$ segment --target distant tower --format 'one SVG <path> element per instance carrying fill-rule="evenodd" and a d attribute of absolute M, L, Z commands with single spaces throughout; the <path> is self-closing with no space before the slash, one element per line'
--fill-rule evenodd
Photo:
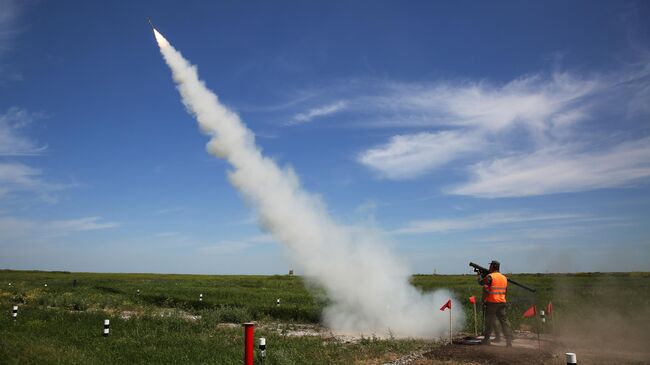
<path fill-rule="evenodd" d="M 293 276 L 294 272 L 293 268 L 292 270 L 291 268 L 289 271 L 289 276 Z"/>

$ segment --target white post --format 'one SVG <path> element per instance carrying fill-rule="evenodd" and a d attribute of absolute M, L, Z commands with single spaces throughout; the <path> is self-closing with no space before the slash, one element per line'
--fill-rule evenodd
<path fill-rule="evenodd" d="M 203 296 L 202 292 L 199 296 L 199 301 L 202 301 L 203 300 Z"/>
<path fill-rule="evenodd" d="M 566 359 L 567 365 L 577 365 L 577 357 L 575 353 L 566 353 Z"/>
<path fill-rule="evenodd" d="M 107 337 L 109 334 L 110 328 L 109 330 L 110 324 L 110 320 L 106 319 L 104 321 L 103 327 L 103 331 L 102 335 L 105 337 Z"/>
<path fill-rule="evenodd" d="M 276 301 L 276 305 L 279 306 L 280 306 L 280 299 L 279 297 Z"/>
<path fill-rule="evenodd" d="M 13 306 L 12 316 L 14 321 L 17 319 L 18 310 L 18 306 L 16 305 Z"/>
<path fill-rule="evenodd" d="M 44 285 L 44 287 L 47 287 L 48 286 L 46 282 Z"/>

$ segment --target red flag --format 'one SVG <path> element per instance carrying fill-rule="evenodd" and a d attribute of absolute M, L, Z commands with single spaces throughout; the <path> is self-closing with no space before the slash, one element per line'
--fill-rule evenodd
<path fill-rule="evenodd" d="M 449 308 L 451 310 L 452 307 L 451 300 L 450 298 L 440 309 L 442 311 L 443 311 L 447 308 Z"/>
<path fill-rule="evenodd" d="M 470 296 L 472 297 L 469 297 L 469 302 L 473 304 L 477 303 L 476 302 L 476 298 L 474 296 Z"/>
<path fill-rule="evenodd" d="M 546 314 L 548 315 L 552 315 L 553 309 L 552 301 L 551 303 L 550 300 L 547 306 Z"/>
<path fill-rule="evenodd" d="M 533 306 L 526 310 L 523 314 L 523 316 L 524 318 L 533 317 L 536 315 L 537 311 L 536 307 L 534 304 Z"/>

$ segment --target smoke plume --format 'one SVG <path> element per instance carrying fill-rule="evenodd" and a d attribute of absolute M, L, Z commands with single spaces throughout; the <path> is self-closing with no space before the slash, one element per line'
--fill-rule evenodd
<path fill-rule="evenodd" d="M 315 196 L 302 189 L 298 178 L 290 167 L 281 168 L 271 159 L 264 156 L 256 145 L 253 133 L 242 123 L 239 116 L 220 103 L 218 97 L 199 79 L 196 67 L 192 65 L 158 32 L 154 31 L 160 50 L 171 71 L 185 107 L 197 120 L 201 131 L 210 137 L 207 147 L 208 152 L 229 162 L 233 169 L 228 175 L 229 180 L 255 210 L 263 227 L 285 246 L 307 276 L 325 289 L 331 303 L 322 315 L 324 324 L 334 330 L 368 334 L 389 334 L 413 337 L 437 337 L 448 333 L 448 314 L 437 310 L 451 297 L 448 291 L 439 291 L 425 296 L 408 283 L 409 275 L 404 266 L 394 258 L 381 242 L 380 236 L 369 229 L 339 225 L 329 216 L 323 203 Z M 461 328 L 464 321 L 460 307 L 454 304 L 455 329 Z"/>

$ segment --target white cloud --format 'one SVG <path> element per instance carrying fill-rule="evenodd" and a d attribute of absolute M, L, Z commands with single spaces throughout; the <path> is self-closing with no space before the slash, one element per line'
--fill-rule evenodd
<path fill-rule="evenodd" d="M 371 124 L 396 128 L 422 127 L 435 128 L 433 132 L 394 135 L 385 145 L 373 146 L 359 153 L 357 160 L 362 164 L 380 173 L 382 177 L 398 180 L 419 177 L 463 156 L 463 163 L 469 163 L 470 180 L 451 188 L 446 192 L 479 197 L 508 197 L 584 191 L 603 188 L 620 187 L 647 180 L 650 157 L 645 146 L 649 141 L 643 125 L 650 111 L 644 102 L 650 88 L 650 68 L 646 62 L 619 72 L 581 77 L 574 73 L 554 73 L 546 77 L 540 75 L 524 76 L 501 85 L 494 85 L 484 82 L 417 84 L 388 83 L 373 95 L 351 100 L 354 107 L 362 105 L 366 114 L 371 108 L 376 110 L 372 117 L 378 121 Z M 615 133 L 617 141 L 604 151 L 601 146 L 604 139 Z"/>
<path fill-rule="evenodd" d="M 88 217 L 69 220 L 60 220 L 52 221 L 47 224 L 48 229 L 54 232 L 59 232 L 66 234 L 73 232 L 84 231 L 99 230 L 118 227 L 120 224 L 113 222 L 100 222 L 102 217 L 95 216 L 93 217 Z"/>
<path fill-rule="evenodd" d="M 3 159 L 0 163 L 0 199 L 16 194 L 22 194 L 23 198 L 31 194 L 43 201 L 53 203 L 57 201 L 56 192 L 77 185 L 73 183 L 64 184 L 51 182 L 45 179 L 41 170 L 24 163 L 15 161 L 19 157 L 39 156 L 45 152 L 47 146 L 39 145 L 25 133 L 29 127 L 35 120 L 45 117 L 40 113 L 33 113 L 20 108 L 12 107 L 3 114 L 0 114 L 0 155 Z"/>
<path fill-rule="evenodd" d="M 339 112 L 343 110 L 347 107 L 347 103 L 344 101 L 339 101 L 334 103 L 319 107 L 311 109 L 305 112 L 297 114 L 290 119 L 292 120 L 286 124 L 292 125 L 310 122 L 312 120 L 315 118 L 333 114 Z"/>
<path fill-rule="evenodd" d="M 534 133 L 551 132 L 555 129 L 563 128 L 588 116 L 583 112 L 588 103 L 588 97 L 601 91 L 619 80 L 613 76 L 608 78 L 603 76 L 580 77 L 574 74 L 566 72 L 545 76 L 541 74 L 526 75 L 501 85 L 496 85 L 483 81 L 420 83 L 401 83 L 391 82 L 372 86 L 376 90 L 369 91 L 369 96 L 360 97 L 351 104 L 364 113 L 371 113 L 373 119 L 365 126 L 394 127 L 464 127 L 493 133 L 502 132 L 516 126 L 521 126 Z"/>
<path fill-rule="evenodd" d="M 156 210 L 153 213 L 157 215 L 168 214 L 173 213 L 177 213 L 182 211 L 186 208 L 182 207 L 170 207 L 168 208 L 164 208 Z"/>
<path fill-rule="evenodd" d="M 66 236 L 78 232 L 108 229 L 118 227 L 120 223 L 102 221 L 102 217 L 96 216 L 65 220 L 39 221 L 6 216 L 0 216 L 0 241 L 16 240 L 19 239 L 40 240 L 55 237 Z"/>
<path fill-rule="evenodd" d="M 522 77 L 500 86 L 493 86 L 483 82 L 454 85 L 446 83 L 428 85 L 410 84 L 389 84 L 384 95 L 367 98 L 366 104 L 377 105 L 379 109 L 392 113 L 389 123 L 395 126 L 424 126 L 454 128 L 453 130 L 393 136 L 386 145 L 371 148 L 361 153 L 357 161 L 380 172 L 382 176 L 393 179 L 404 179 L 420 176 L 452 160 L 488 146 L 491 142 L 507 150 L 511 143 L 509 133 L 519 128 L 527 132 L 524 138 L 534 146 L 539 146 L 566 135 L 568 130 L 577 122 L 589 118 L 588 107 L 583 99 L 588 95 L 602 88 L 603 83 L 599 78 L 581 79 L 566 73 L 557 73 L 546 79 L 538 75 Z M 482 151 L 482 156 L 488 156 L 501 151 Z"/>
<path fill-rule="evenodd" d="M 569 213 L 558 213 L 534 214 L 519 212 L 497 212 L 458 218 L 442 219 L 417 220 L 407 223 L 404 227 L 394 230 L 393 233 L 400 234 L 413 234 L 438 233 L 456 231 L 464 231 L 488 228 L 490 227 L 526 223 L 535 223 L 557 221 L 564 221 L 589 220 L 595 218 L 586 215 Z"/>
<path fill-rule="evenodd" d="M 22 2 L 15 0 L 0 0 L 0 83 L 3 83 L 8 80 L 11 81 L 18 81 L 22 80 L 22 75 L 18 72 L 14 70 L 8 70 L 2 62 L 3 56 L 11 50 L 15 40 L 18 35 L 22 30 L 19 26 L 17 22 L 24 6 L 26 2 Z"/>
<path fill-rule="evenodd" d="M 236 253 L 246 250 L 252 246 L 251 242 L 240 241 L 221 241 L 213 245 L 200 248 L 199 250 L 202 254 L 217 255 L 224 255 Z"/>
<path fill-rule="evenodd" d="M 11 0 L 0 0 L 0 55 L 6 51 L 17 34 L 18 33 L 15 22 L 19 14 L 19 2 Z"/>
<path fill-rule="evenodd" d="M 0 156 L 12 156 L 39 155 L 45 150 L 46 146 L 39 146 L 29 138 L 21 134 L 21 131 L 36 119 L 43 117 L 39 114 L 31 113 L 15 107 L 10 109 L 4 114 L 0 115 Z"/>
<path fill-rule="evenodd" d="M 76 184 L 62 184 L 49 182 L 43 179 L 41 170 L 29 166 L 21 163 L 8 163 L 0 162 L 0 199 L 15 194 L 25 193 L 30 194 L 34 194 L 43 201 L 51 203 L 56 202 L 56 198 L 53 194 L 57 192 L 75 185 Z"/>
<path fill-rule="evenodd" d="M 0 186 L 6 188 L 13 187 L 16 189 L 31 189 L 40 185 L 39 177 L 41 174 L 40 170 L 28 166 L 23 164 L 15 163 L 0 163 Z"/>
<path fill-rule="evenodd" d="M 154 237 L 158 238 L 162 238 L 177 237 L 181 235 L 181 234 L 182 233 L 173 231 L 171 232 L 162 232 L 154 234 Z"/>
<path fill-rule="evenodd" d="M 393 179 L 405 179 L 417 177 L 469 152 L 475 151 L 481 148 L 483 143 L 476 135 L 454 131 L 443 131 L 435 133 L 422 133 L 393 136 L 387 144 L 369 149 L 361 153 L 357 158 L 359 162 L 379 172 L 382 176 Z"/>
<path fill-rule="evenodd" d="M 468 195 L 487 198 L 528 196 L 555 193 L 574 192 L 604 188 L 627 186 L 650 179 L 650 136 L 637 140 L 623 142 L 605 151 L 587 152 L 576 152 L 569 148 L 552 148 L 539 150 L 532 153 L 500 158 L 487 162 L 480 162 L 470 168 L 472 179 L 468 182 L 449 190 L 451 194 Z"/>
<path fill-rule="evenodd" d="M 201 247 L 199 250 L 202 254 L 219 255 L 236 253 L 263 244 L 269 244 L 278 242 L 270 235 L 268 234 L 263 234 L 250 237 L 246 237 L 238 240 L 227 240 L 221 241 L 209 246 Z"/>

